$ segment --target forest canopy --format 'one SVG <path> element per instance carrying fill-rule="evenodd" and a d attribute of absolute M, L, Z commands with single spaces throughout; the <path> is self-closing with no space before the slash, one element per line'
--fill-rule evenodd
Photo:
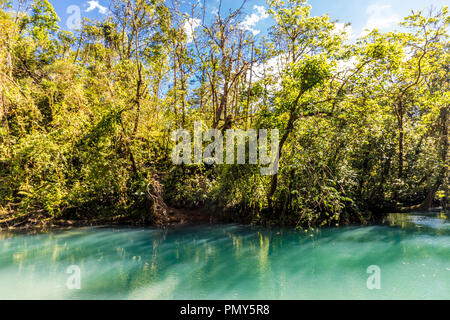
<path fill-rule="evenodd" d="M 188 16 L 175 3 L 158 0 L 113 0 L 108 17 L 101 21 L 83 20 L 80 30 L 71 32 L 59 28 L 59 18 L 48 0 L 14 1 L 0 0 L 0 223 L 13 223 L 19 219 L 95 219 L 123 216 L 145 223 L 164 223 L 171 208 L 203 208 L 228 220 L 286 224 L 307 227 L 378 221 L 388 212 L 426 209 L 447 204 L 449 179 L 448 171 L 449 75 L 448 8 L 416 11 L 405 17 L 397 31 L 383 33 L 376 29 L 352 42 L 328 15 L 312 16 L 306 0 L 267 0 L 268 12 L 275 22 L 266 37 L 257 37 L 243 25 L 244 13 L 242 8 L 219 13 L 211 19 L 206 19 L 202 7 L 194 4 Z M 272 176 L 260 175 L 261 164 L 231 165 L 173 165 L 170 154 L 175 145 L 170 133 L 181 128 L 192 130 L 196 121 L 202 121 L 205 128 L 228 129 L 278 129 L 280 134 L 280 160 L 278 173 Z"/>

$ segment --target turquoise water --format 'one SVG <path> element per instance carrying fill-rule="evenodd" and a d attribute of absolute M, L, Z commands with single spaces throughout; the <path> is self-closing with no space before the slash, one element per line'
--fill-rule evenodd
<path fill-rule="evenodd" d="M 450 299 L 450 225 L 443 215 L 418 213 L 413 215 L 392 215 L 386 225 L 329 229 L 308 233 L 286 229 L 273 229 L 235 225 L 225 225 L 178 227 L 166 230 L 147 228 L 86 228 L 40 234 L 24 234 L 0 232 L 0 299 L 433 299 Z M 367 268 L 373 265 L 379 266 L 380 289 L 369 290 L 367 286 Z M 78 266 L 80 273 L 80 290 L 72 290 L 67 287 L 68 268 L 73 265 Z"/>

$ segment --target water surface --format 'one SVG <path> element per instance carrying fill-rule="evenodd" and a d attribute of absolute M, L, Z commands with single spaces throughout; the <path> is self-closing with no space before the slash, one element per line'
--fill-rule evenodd
<path fill-rule="evenodd" d="M 179 227 L 163 230 L 151 228 L 85 228 L 41 234 L 0 233 L 0 299 L 450 299 L 450 225 L 443 214 L 416 213 L 412 215 L 392 215 L 386 225 L 324 229 L 311 233 L 278 228 L 273 229 L 235 225 L 214 225 Z M 81 290 L 69 290 L 66 284 L 68 278 L 67 269 L 73 265 L 79 266 L 81 273 Z M 369 290 L 366 283 L 369 276 L 366 269 L 372 265 L 379 266 L 381 273 L 381 289 Z"/>

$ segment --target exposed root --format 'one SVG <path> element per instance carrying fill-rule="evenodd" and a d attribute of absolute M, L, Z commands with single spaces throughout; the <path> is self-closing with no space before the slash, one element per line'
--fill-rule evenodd
<path fill-rule="evenodd" d="M 147 196 L 151 203 L 151 209 L 153 214 L 155 218 L 155 223 L 159 225 L 167 225 L 169 222 L 168 211 L 169 211 L 168 207 L 164 201 L 163 196 L 163 186 L 159 182 L 158 177 L 154 177 L 151 182 L 147 184 L 146 192 Z"/>

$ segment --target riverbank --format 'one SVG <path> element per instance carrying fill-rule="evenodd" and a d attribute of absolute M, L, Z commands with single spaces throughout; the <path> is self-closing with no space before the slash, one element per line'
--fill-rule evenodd
<path fill-rule="evenodd" d="M 55 217 L 45 217 L 42 213 L 31 215 L 24 215 L 6 218 L 0 218 L 0 231 L 7 230 L 21 230 L 25 231 L 61 228 L 93 227 L 98 226 L 159 226 L 167 226 L 193 224 L 208 223 L 219 223 L 218 217 L 215 217 L 203 208 L 191 209 L 185 209 L 169 208 L 166 216 L 163 221 L 158 221 L 150 223 L 124 215 L 92 219 L 67 219 Z"/>
<path fill-rule="evenodd" d="M 137 218 L 126 214 L 109 216 L 97 218 L 86 218 L 74 219 L 45 215 L 41 213 L 13 216 L 7 217 L 7 214 L 0 214 L 0 231 L 36 231 L 56 229 L 67 229 L 84 227 L 115 226 L 143 226 L 164 227 L 201 224 L 211 224 L 238 223 L 244 225 L 263 225 L 299 227 L 299 225 L 282 223 L 268 220 L 252 221 L 241 216 L 234 214 L 224 212 L 213 214 L 203 207 L 185 209 L 168 207 L 164 216 L 161 215 L 152 221 Z M 333 226 L 361 226 L 382 223 L 390 213 L 379 213 L 377 214 L 372 214 L 372 219 L 353 221 L 343 221 Z M 432 208 L 427 210 L 421 210 L 424 212 L 442 212 L 443 208 Z M 411 212 L 407 210 L 397 210 L 398 214 L 407 214 Z"/>

